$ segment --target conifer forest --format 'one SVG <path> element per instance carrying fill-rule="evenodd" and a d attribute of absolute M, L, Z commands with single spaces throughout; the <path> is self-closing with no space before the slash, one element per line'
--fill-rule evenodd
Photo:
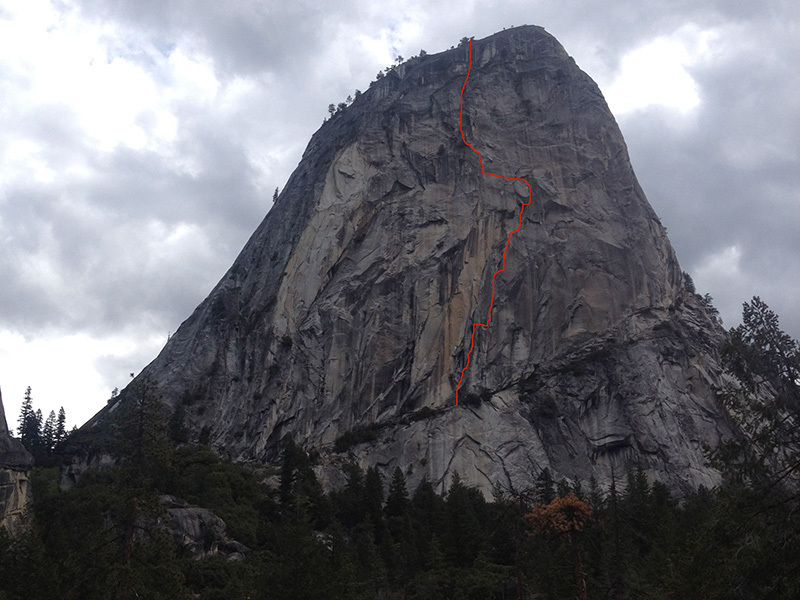
<path fill-rule="evenodd" d="M 60 485 L 72 439 L 57 416 L 48 428 L 48 448 L 35 446 L 40 458 L 32 473 L 33 507 L 26 532 L 15 541 L 0 533 L 0 596 L 3 600 L 148 598 L 155 599 L 437 599 L 694 598 L 800 598 L 800 517 L 798 499 L 800 377 L 797 342 L 780 330 L 777 317 L 758 297 L 745 305 L 742 325 L 731 330 L 721 356 L 739 384 L 737 393 L 720 397 L 737 420 L 741 436 L 706 452 L 723 476 L 723 484 L 679 497 L 658 482 L 650 482 L 641 468 L 615 474 L 610 487 L 555 480 L 547 468 L 538 474 L 534 489 L 497 489 L 490 501 L 455 475 L 443 494 L 426 480 L 411 490 L 400 468 L 386 478 L 376 469 L 349 464 L 344 487 L 325 492 L 313 470 L 319 456 L 284 438 L 280 466 L 240 465 L 221 459 L 204 445 L 186 443 L 180 421 L 162 419 L 160 400 L 143 385 L 105 438 L 93 440 L 94 448 L 113 448 L 121 458 L 115 465 L 85 471 L 72 487 Z M 201 520 L 194 546 L 175 535 L 168 508 L 176 506 L 204 507 L 206 520 Z M 40 439 L 30 420 L 20 419 L 27 440 Z"/>

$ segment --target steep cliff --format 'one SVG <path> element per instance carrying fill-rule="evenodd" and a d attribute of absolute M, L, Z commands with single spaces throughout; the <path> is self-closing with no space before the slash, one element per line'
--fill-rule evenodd
<path fill-rule="evenodd" d="M 18 535 L 24 526 L 26 514 L 30 499 L 28 474 L 33 464 L 33 458 L 20 441 L 11 437 L 9 433 L 2 400 L 2 395 L 0 391 L 0 528 L 5 528 L 12 537 Z"/>
<path fill-rule="evenodd" d="M 507 252 L 506 270 L 498 276 L 491 327 L 479 330 L 457 408 L 454 391 L 466 358 L 472 322 L 485 321 L 491 297 L 491 281 L 528 191 L 524 185 L 483 175 L 476 154 L 463 143 L 459 130 L 460 96 L 470 62 L 469 45 L 413 59 L 391 70 L 318 130 L 275 204 L 225 276 L 142 374 L 155 380 L 170 407 L 183 403 L 193 437 L 238 460 L 272 460 L 284 435 L 322 452 L 322 471 L 335 481 L 338 463 L 347 456 L 388 469 L 401 465 L 413 483 L 424 476 L 443 485 L 455 471 L 488 492 L 494 484 L 527 485 L 544 467 L 572 479 L 608 481 L 611 469 L 639 462 L 653 476 L 677 488 L 713 483 L 717 474 L 706 465 L 700 447 L 730 433 L 725 414 L 712 392 L 723 380 L 714 355 L 720 332 L 695 296 L 684 290 L 680 268 L 665 232 L 636 181 L 622 135 L 598 88 L 544 29 L 525 26 L 473 42 L 471 75 L 462 100 L 465 138 L 481 152 L 487 171 L 528 180 L 534 194 Z M 87 425 L 102 427 L 113 406 Z"/>

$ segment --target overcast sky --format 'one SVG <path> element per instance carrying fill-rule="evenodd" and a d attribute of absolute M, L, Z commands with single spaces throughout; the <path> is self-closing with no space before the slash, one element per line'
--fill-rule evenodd
<path fill-rule="evenodd" d="M 283 186 L 311 136 L 327 115 L 326 107 L 367 86 L 394 57 L 443 51 L 467 35 L 482 38 L 511 25 L 534 24 L 546 27 L 599 85 L 622 128 L 639 181 L 668 231 L 683 269 L 693 274 L 699 292 L 712 294 L 727 327 L 738 323 L 742 302 L 758 294 L 779 314 L 785 331 L 800 336 L 800 2 L 772 0 L 551 0 L 547 1 L 323 0 L 183 0 L 0 0 L 0 380 L 10 424 L 15 424 L 25 387 L 33 387 L 34 406 L 46 413 L 64 404 L 70 424 L 81 424 L 104 405 L 113 387 L 122 387 L 148 363 L 223 274 L 270 207 L 273 189 Z"/>

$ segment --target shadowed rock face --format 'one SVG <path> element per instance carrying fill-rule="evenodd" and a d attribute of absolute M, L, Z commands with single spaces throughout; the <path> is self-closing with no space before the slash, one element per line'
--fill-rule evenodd
<path fill-rule="evenodd" d="M 30 499 L 28 473 L 33 464 L 33 458 L 20 441 L 10 437 L 2 400 L 2 395 L 0 391 L 0 528 L 6 528 L 11 537 L 16 537 L 22 530 L 24 526 L 27 506 Z"/>
<path fill-rule="evenodd" d="M 235 459 L 273 460 L 283 435 L 322 451 L 322 473 L 335 484 L 342 453 L 334 453 L 334 440 L 356 428 L 348 453 L 364 465 L 401 466 L 415 483 L 423 476 L 443 485 L 455 471 L 488 492 L 494 484 L 527 486 L 544 467 L 572 479 L 609 481 L 611 469 L 639 462 L 653 475 L 677 489 L 715 482 L 716 474 L 705 465 L 700 447 L 730 433 L 723 409 L 715 402 L 712 387 L 723 384 L 714 349 L 721 334 L 692 293 L 684 292 L 681 272 L 665 232 L 636 181 L 621 134 L 596 84 L 577 67 L 558 42 L 541 28 L 525 26 L 473 42 L 473 67 L 464 96 L 464 131 L 490 172 L 529 180 L 534 197 L 508 250 L 505 272 L 499 275 L 490 329 L 480 329 L 461 393 L 463 406 L 455 407 L 455 386 L 464 363 L 472 322 L 486 320 L 493 272 L 498 269 L 508 233 L 517 227 L 519 206 L 528 198 L 525 185 L 483 176 L 476 156 L 459 135 L 459 96 L 468 68 L 468 46 L 411 60 L 391 71 L 317 132 L 276 203 L 226 275 L 143 374 L 157 380 L 167 404 L 185 403 L 189 429 Z"/>

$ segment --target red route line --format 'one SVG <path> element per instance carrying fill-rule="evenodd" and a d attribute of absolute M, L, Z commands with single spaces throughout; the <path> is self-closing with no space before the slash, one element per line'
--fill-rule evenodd
<path fill-rule="evenodd" d="M 497 275 L 505 270 L 506 256 L 512 235 L 521 229 L 524 207 L 530 205 L 532 201 L 532 190 L 529 182 L 525 179 L 494 174 L 486 171 L 482 159 L 481 153 L 472 146 L 465 138 L 463 128 L 463 95 L 471 72 L 472 54 L 472 39 L 469 42 L 469 57 L 468 72 L 461 91 L 461 98 L 459 124 L 462 140 L 466 145 L 476 153 L 482 168 L 482 174 L 513 181 L 522 181 L 527 185 L 529 192 L 528 201 L 522 204 L 519 214 L 519 223 L 516 229 L 509 233 L 503 253 L 502 267 L 494 272 L 492 279 L 492 293 L 487 318 L 485 323 L 481 323 L 477 322 L 472 324 L 471 345 L 467 355 L 467 361 L 461 372 L 461 377 L 456 388 L 456 405 L 458 405 L 458 397 L 460 388 L 463 381 L 465 372 L 469 366 L 470 362 L 470 356 L 474 347 L 474 339 L 476 327 L 488 328 L 491 318 L 493 305 L 495 297 L 495 279 Z"/>

